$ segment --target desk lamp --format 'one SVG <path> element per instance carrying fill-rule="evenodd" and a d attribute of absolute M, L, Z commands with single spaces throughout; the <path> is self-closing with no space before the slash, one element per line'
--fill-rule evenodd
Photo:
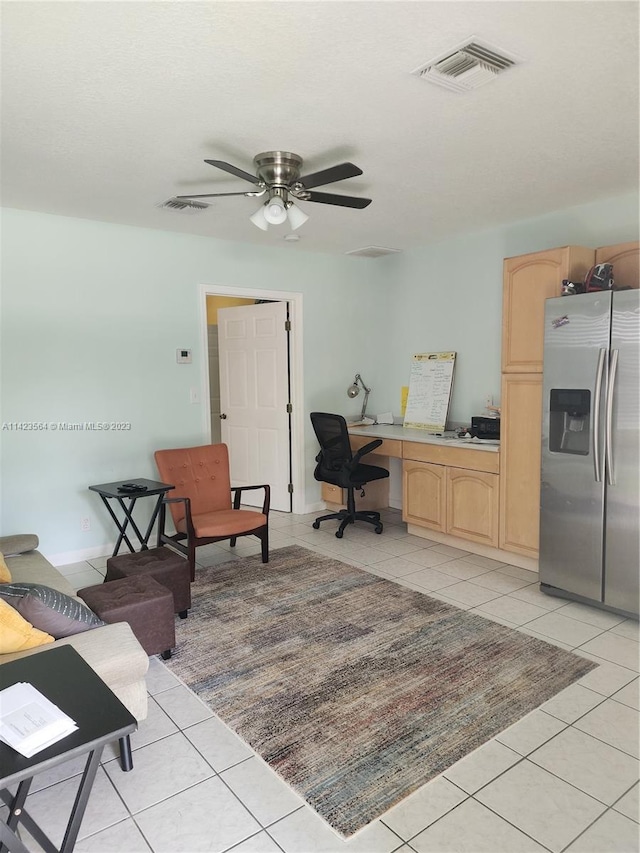
<path fill-rule="evenodd" d="M 355 374 L 354 383 L 349 386 L 347 390 L 347 394 L 349 398 L 356 398 L 360 392 L 360 388 L 358 384 L 359 382 L 365 393 L 360 420 L 364 420 L 368 399 L 371 389 L 367 387 L 359 374 Z"/>

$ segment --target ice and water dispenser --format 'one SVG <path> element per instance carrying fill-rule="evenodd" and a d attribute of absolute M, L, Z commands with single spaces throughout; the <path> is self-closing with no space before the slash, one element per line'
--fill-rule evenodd
<path fill-rule="evenodd" d="M 590 428 L 591 394 L 589 390 L 583 389 L 550 389 L 550 400 L 549 451 L 568 454 L 588 455 L 590 444 Z"/>

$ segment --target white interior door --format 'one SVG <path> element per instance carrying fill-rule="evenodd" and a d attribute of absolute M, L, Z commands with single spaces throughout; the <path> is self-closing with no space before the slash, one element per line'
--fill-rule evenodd
<path fill-rule="evenodd" d="M 271 488 L 271 509 L 291 511 L 290 415 L 287 409 L 289 402 L 287 307 L 286 301 L 261 304 L 218 309 L 218 322 L 220 374 L 221 440 L 228 445 L 232 485 L 238 486 L 268 483 Z M 243 493 L 242 503 L 254 506 L 262 505 L 262 492 Z"/>

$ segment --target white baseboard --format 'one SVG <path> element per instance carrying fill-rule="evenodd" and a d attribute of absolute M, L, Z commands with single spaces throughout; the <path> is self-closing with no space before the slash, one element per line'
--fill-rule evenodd
<path fill-rule="evenodd" d="M 323 501 L 317 501 L 319 502 L 310 503 L 306 504 L 303 514 L 310 514 L 325 511 L 327 504 Z"/>
<path fill-rule="evenodd" d="M 57 567 L 93 559 L 103 556 L 111 556 L 115 545 L 115 541 L 75 551 L 71 551 L 54 554 L 50 554 L 41 552 L 54 567 Z"/>

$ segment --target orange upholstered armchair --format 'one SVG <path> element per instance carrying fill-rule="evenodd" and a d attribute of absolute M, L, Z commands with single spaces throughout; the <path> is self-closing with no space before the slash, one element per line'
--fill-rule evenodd
<path fill-rule="evenodd" d="M 175 485 L 162 502 L 159 516 L 158 545 L 169 544 L 188 557 L 192 581 L 195 576 L 195 549 L 199 546 L 218 541 L 230 539 L 230 545 L 235 547 L 237 536 L 256 535 L 261 541 L 262 563 L 268 563 L 268 517 L 270 498 L 270 485 L 231 487 L 230 481 L 228 448 L 224 443 L 186 448 L 159 450 L 153 455 L 162 481 Z M 254 489 L 265 490 L 262 511 L 240 509 L 241 492 Z M 176 533 L 171 536 L 165 532 L 166 506 L 170 509 Z"/>

